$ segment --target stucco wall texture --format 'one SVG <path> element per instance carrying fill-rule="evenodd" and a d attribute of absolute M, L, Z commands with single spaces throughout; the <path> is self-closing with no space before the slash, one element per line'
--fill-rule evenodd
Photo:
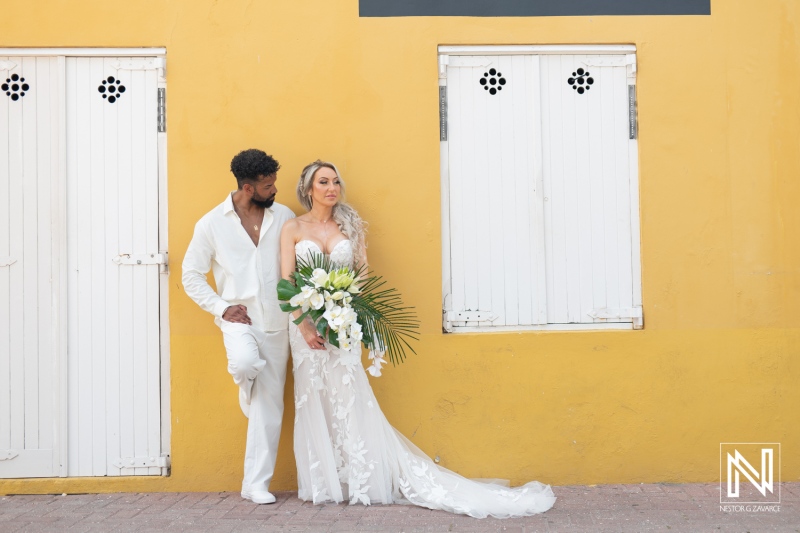
<path fill-rule="evenodd" d="M 0 480 L 0 493 L 32 492 L 177 491 L 237 490 L 240 486 L 246 421 L 239 410 L 236 389 L 227 372 L 221 335 L 210 317 L 184 295 L 179 270 L 195 222 L 236 186 L 227 166 L 241 148 L 261 147 L 279 159 L 278 200 L 301 212 L 293 192 L 301 167 L 318 157 L 336 162 L 348 184 L 349 199 L 369 223 L 370 263 L 416 307 L 423 326 L 417 354 L 372 383 L 382 408 L 392 424 L 443 465 L 469 477 L 503 477 L 517 484 L 534 478 L 553 485 L 650 482 L 707 482 L 719 479 L 719 442 L 781 442 L 783 481 L 800 480 L 800 386 L 800 92 L 800 4 L 793 0 L 713 0 L 710 16 L 555 17 L 536 18 L 359 18 L 357 1 L 142 0 L 135 2 L 29 0 L 5 3 L 0 21 L 0 47 L 166 47 L 170 274 L 172 470 L 170 477 Z M 558 44 L 562 43 L 631 43 L 637 45 L 644 329 L 640 331 L 539 332 L 447 335 L 441 331 L 441 254 L 437 68 L 437 44 Z M 287 409 L 273 490 L 296 489 L 292 443 L 292 379 L 286 389 Z"/>

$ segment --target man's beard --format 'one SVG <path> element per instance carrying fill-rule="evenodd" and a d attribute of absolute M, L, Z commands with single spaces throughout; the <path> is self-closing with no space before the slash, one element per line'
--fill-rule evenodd
<path fill-rule="evenodd" d="M 275 195 L 270 196 L 270 197 L 262 199 L 257 199 L 255 196 L 251 197 L 251 203 L 256 206 L 262 208 L 270 208 L 273 204 L 275 200 Z"/>

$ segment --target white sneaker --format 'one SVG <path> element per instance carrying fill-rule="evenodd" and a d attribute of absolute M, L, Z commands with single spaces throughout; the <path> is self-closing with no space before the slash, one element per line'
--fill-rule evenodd
<path fill-rule="evenodd" d="M 242 491 L 241 494 L 242 498 L 247 499 L 257 504 L 268 504 L 275 503 L 276 499 L 274 495 L 267 491 Z"/>
<path fill-rule="evenodd" d="M 245 417 L 249 419 L 250 404 L 247 401 L 245 391 L 239 387 L 239 399 L 240 407 Z"/>

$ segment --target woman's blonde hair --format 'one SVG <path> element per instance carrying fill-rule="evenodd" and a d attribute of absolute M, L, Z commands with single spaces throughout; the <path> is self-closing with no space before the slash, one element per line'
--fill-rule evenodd
<path fill-rule="evenodd" d="M 366 225 L 354 208 L 345 202 L 345 184 L 338 170 L 334 164 L 326 161 L 317 160 L 305 167 L 301 173 L 296 192 L 299 202 L 307 211 L 311 210 L 313 204 L 311 194 L 314 176 L 319 169 L 325 167 L 334 171 L 340 183 L 340 196 L 339 200 L 332 210 L 332 216 L 341 231 L 351 242 L 356 264 L 362 262 L 365 252 L 365 245 Z"/>

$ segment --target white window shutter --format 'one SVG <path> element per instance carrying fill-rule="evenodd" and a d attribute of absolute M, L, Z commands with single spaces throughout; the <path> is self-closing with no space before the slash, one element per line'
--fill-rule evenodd
<path fill-rule="evenodd" d="M 449 55 L 445 64 L 447 139 L 442 142 L 446 188 L 444 250 L 446 257 L 444 323 L 446 331 L 480 328 L 523 329 L 551 325 L 642 324 L 641 273 L 639 262 L 638 172 L 635 107 L 628 94 L 635 95 L 635 54 L 621 52 L 589 55 L 559 51 L 555 53 L 472 56 Z"/>
<path fill-rule="evenodd" d="M 451 315 L 444 317 L 455 325 L 470 326 L 516 326 L 542 323 L 546 318 L 541 182 L 541 158 L 534 153 L 539 143 L 539 125 L 537 93 L 539 57 L 535 56 L 455 56 L 449 58 L 447 81 L 449 184 L 449 247 L 451 263 Z"/>
<path fill-rule="evenodd" d="M 545 233 L 547 237 L 548 323 L 593 323 L 595 310 L 632 308 L 634 288 L 632 265 L 639 257 L 633 257 L 634 234 L 632 224 L 631 182 L 636 180 L 635 169 L 631 169 L 631 153 L 637 145 L 628 138 L 628 82 L 625 56 L 543 55 L 543 79 L 542 90 L 545 205 Z M 573 94 L 566 79 L 579 69 L 589 74 L 593 82 L 585 94 Z M 630 317 L 621 317 L 620 320 L 630 321 Z"/>

